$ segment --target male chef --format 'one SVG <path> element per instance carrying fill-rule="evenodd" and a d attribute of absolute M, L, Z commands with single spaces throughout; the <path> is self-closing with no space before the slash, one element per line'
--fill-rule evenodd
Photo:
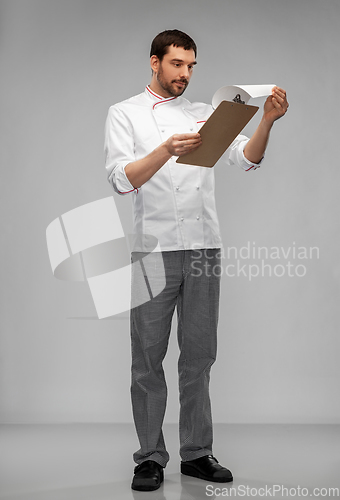
<path fill-rule="evenodd" d="M 212 444 L 213 440 L 212 419 L 209 392 L 210 369 L 216 358 L 218 312 L 219 308 L 220 276 L 211 271 L 219 268 L 222 244 L 214 197 L 214 169 L 177 163 L 176 158 L 197 149 L 203 143 L 198 130 L 213 112 L 212 105 L 190 102 L 182 96 L 193 74 L 196 63 L 197 48 L 192 38 L 180 30 L 167 30 L 158 34 L 152 42 L 150 54 L 151 80 L 142 93 L 110 107 L 106 123 L 105 140 L 106 168 L 109 182 L 118 194 L 132 197 L 135 241 L 131 256 L 132 262 L 141 261 L 148 256 L 148 265 L 142 266 L 142 276 L 132 276 L 132 294 L 142 289 L 140 279 L 144 280 L 152 298 L 131 309 L 131 345 L 132 349 L 131 394 L 134 420 L 140 447 L 132 456 L 136 464 L 131 487 L 135 490 L 156 490 L 162 482 L 169 457 L 162 430 L 162 425 L 166 407 L 167 389 L 162 363 L 166 353 L 174 310 L 177 310 L 179 356 L 178 363 L 180 410 L 179 423 L 181 473 L 211 482 L 229 482 L 233 480 L 232 473 L 220 464 L 213 454 Z M 285 114 L 288 108 L 286 92 L 275 86 L 266 101 L 259 126 L 251 138 L 241 135 L 236 138 L 219 162 L 225 165 L 236 165 L 248 173 L 260 167 L 274 122 Z M 166 282 L 163 291 L 155 296 L 151 294 L 152 286 L 164 267 Z M 145 242 L 149 241 L 145 234 L 158 240 L 156 251 L 151 253 Z M 199 249 L 200 259 L 195 258 Z"/>

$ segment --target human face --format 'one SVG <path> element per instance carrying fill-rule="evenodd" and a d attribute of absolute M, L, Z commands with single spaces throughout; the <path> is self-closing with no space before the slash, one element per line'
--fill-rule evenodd
<path fill-rule="evenodd" d="M 156 56 L 152 56 L 154 65 L 151 65 L 154 72 L 152 84 L 153 84 L 153 90 L 164 97 L 176 97 L 182 95 L 188 85 L 192 75 L 194 66 L 196 63 L 195 58 L 195 54 L 193 50 L 186 50 L 181 47 L 174 47 L 173 45 L 168 48 L 168 53 L 164 55 L 162 62 Z"/>

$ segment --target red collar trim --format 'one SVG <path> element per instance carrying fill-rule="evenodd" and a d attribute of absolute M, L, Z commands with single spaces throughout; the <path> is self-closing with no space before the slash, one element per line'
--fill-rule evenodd
<path fill-rule="evenodd" d="M 153 109 L 154 109 L 156 105 L 160 104 L 165 103 L 172 100 L 177 99 L 177 97 L 164 98 L 158 95 L 152 91 L 151 90 L 148 85 L 147 87 L 146 85 L 146 90 L 152 95 L 160 100 L 153 105 Z"/>
<path fill-rule="evenodd" d="M 146 90 L 155 97 L 161 100 L 164 99 L 152 91 L 151 90 L 148 85 L 147 87 L 146 85 Z"/>

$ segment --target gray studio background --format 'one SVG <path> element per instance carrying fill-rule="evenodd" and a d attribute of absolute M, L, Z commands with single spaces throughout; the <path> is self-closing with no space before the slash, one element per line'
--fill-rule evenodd
<path fill-rule="evenodd" d="M 2 231 L 0 399 L 1 422 L 132 422 L 130 403 L 130 349 L 128 313 L 104 320 L 96 320 L 94 306 L 86 283 L 63 282 L 53 278 L 46 248 L 45 229 L 52 220 L 72 209 L 114 194 L 106 179 L 103 160 L 103 128 L 109 105 L 141 92 L 150 81 L 149 50 L 151 39 L 160 31 L 176 27 L 188 32 L 198 44 L 198 63 L 185 98 L 210 102 L 215 89 L 228 84 L 273 83 L 287 89 L 290 106 L 287 116 L 274 125 L 265 163 L 261 169 L 247 174 L 237 169 L 216 165 L 216 196 L 224 245 L 240 249 L 250 243 L 252 247 L 319 248 L 319 257 L 290 262 L 306 266 L 305 276 L 228 277 L 223 274 L 218 359 L 212 370 L 211 389 L 214 422 L 261 423 L 340 423 L 339 379 L 340 375 L 338 311 L 339 287 L 339 184 L 337 86 L 339 81 L 340 7 L 338 0 L 219 0 L 205 1 L 103 0 L 9 0 L 0 2 L 1 104 L 1 211 Z M 178 421 L 177 366 L 178 347 L 174 328 L 165 365 L 170 392 L 165 422 Z M 131 226 L 131 198 L 114 196 L 127 232 Z M 285 266 L 290 259 L 268 260 L 266 264 Z M 260 119 L 260 111 L 246 130 L 251 134 Z M 246 258 L 241 265 L 258 262 Z"/>

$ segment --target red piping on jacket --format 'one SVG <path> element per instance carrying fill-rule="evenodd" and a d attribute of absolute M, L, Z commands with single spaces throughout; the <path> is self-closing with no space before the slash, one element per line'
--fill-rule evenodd
<path fill-rule="evenodd" d="M 150 93 L 155 97 L 161 100 L 153 105 L 153 110 L 157 104 L 159 104 L 167 102 L 173 100 L 177 98 L 177 96 L 162 100 L 162 97 L 159 96 L 152 92 L 148 86 L 146 88 L 149 92 Z"/>
<path fill-rule="evenodd" d="M 172 100 L 176 99 L 178 97 L 173 97 L 171 98 L 157 102 L 153 105 L 153 109 L 155 109 L 155 106 L 159 104 L 165 103 Z"/>
<path fill-rule="evenodd" d="M 133 188 L 135 189 L 126 192 L 122 192 L 118 190 L 119 193 L 122 194 L 126 194 L 137 190 L 137 194 L 138 192 L 138 188 Z"/>
<path fill-rule="evenodd" d="M 150 93 L 157 98 L 161 100 L 162 98 L 151 91 L 149 87 L 147 86 L 146 88 L 149 92 Z"/>

